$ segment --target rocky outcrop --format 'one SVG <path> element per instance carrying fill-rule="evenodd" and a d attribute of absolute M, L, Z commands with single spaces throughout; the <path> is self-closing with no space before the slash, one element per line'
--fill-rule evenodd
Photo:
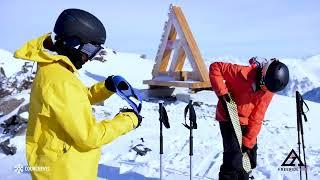
<path fill-rule="evenodd" d="M 0 102 L 0 112 L 1 116 L 2 116 L 6 115 L 10 113 L 20 106 L 24 101 L 24 99 L 23 98 L 18 100 L 13 98 L 14 99 L 10 99 Z"/>
<path fill-rule="evenodd" d="M 13 95 L 19 93 L 24 90 L 30 89 L 36 72 L 32 72 L 33 65 L 34 64 L 30 62 L 26 62 L 21 68 L 21 71 L 17 72 L 13 75 L 9 77 L 6 77 L 4 68 L 0 67 L 0 99 L 10 95 Z"/>

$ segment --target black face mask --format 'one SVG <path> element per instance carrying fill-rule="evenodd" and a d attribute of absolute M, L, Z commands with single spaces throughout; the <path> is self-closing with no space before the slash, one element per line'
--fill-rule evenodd
<path fill-rule="evenodd" d="M 67 56 L 76 68 L 77 69 L 81 69 L 83 64 L 86 62 L 82 61 L 83 55 L 79 50 L 73 47 L 69 47 L 64 45 L 62 41 L 56 41 L 55 46 L 55 50 L 58 54 L 62 55 Z"/>

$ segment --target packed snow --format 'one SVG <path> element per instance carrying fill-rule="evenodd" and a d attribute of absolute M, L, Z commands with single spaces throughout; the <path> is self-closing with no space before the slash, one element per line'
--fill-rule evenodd
<path fill-rule="evenodd" d="M 144 118 L 141 127 L 136 129 L 108 144 L 103 146 L 98 172 L 98 179 L 118 180 L 125 179 L 159 179 L 159 126 L 158 105 L 159 99 L 145 97 L 141 114 Z M 278 170 L 292 148 L 297 152 L 297 139 L 295 98 L 281 95 L 275 95 L 266 114 L 262 129 L 258 138 L 258 165 L 252 174 L 256 179 L 299 179 L 299 172 L 283 172 Z M 213 91 L 203 91 L 196 93 L 192 93 L 185 89 L 178 88 L 174 91 L 174 95 L 190 96 L 200 106 L 195 106 L 198 120 L 198 129 L 194 130 L 193 179 L 218 179 L 218 174 L 222 159 L 222 140 L 220 134 L 219 125 L 215 120 L 215 114 L 217 99 Z M 183 111 L 187 103 L 173 98 L 165 99 L 165 106 L 167 110 L 171 128 L 163 130 L 164 140 L 164 179 L 172 180 L 189 179 L 189 131 L 181 124 L 184 122 Z M 143 80 L 150 79 L 154 61 L 140 58 L 139 54 L 115 53 L 109 50 L 106 62 L 94 61 L 86 64 L 79 72 L 79 78 L 88 86 L 103 80 L 109 75 L 117 74 L 123 76 L 135 87 L 146 90 L 147 86 L 142 84 Z M 309 121 L 304 123 L 306 149 L 309 179 L 320 179 L 320 144 L 317 138 L 320 131 L 320 122 L 318 121 L 320 104 L 307 101 L 310 110 L 307 114 Z M 20 164 L 26 167 L 25 150 L 25 134 L 18 135 L 11 139 L 11 143 L 17 147 L 17 153 L 12 156 L 7 156 L 0 152 L 0 179 L 31 179 L 29 172 L 17 173 L 15 168 Z M 129 105 L 116 95 L 113 95 L 102 104 L 93 106 L 95 117 L 100 120 L 112 118 L 123 106 Z M 320 67 L 316 63 L 309 65 L 308 60 L 293 60 L 290 67 L 291 73 L 296 70 L 300 63 L 306 63 L 298 71 L 309 68 L 315 71 L 305 71 L 304 77 L 308 77 L 314 86 L 318 86 L 319 78 L 316 74 Z M 1 62 L 5 62 L 5 65 L 1 65 L 6 71 L 19 71 L 18 65 L 12 66 L 6 61 L 15 61 L 7 52 L 1 51 L 0 56 Z M 151 150 L 144 156 L 137 155 L 131 148 L 138 144 L 142 144 Z M 27 90 L 12 96 L 18 99 L 23 98 L 28 101 L 30 91 Z M 1 133 L 0 142 L 9 137 Z M 299 87 L 303 78 L 296 82 Z M 4 116 L 0 117 L 0 122 L 5 120 Z M 20 115 L 26 117 L 26 112 Z M 295 87 L 291 87 L 293 92 Z"/>

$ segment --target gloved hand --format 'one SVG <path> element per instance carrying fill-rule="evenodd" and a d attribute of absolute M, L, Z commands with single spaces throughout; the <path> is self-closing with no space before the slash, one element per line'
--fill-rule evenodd
<path fill-rule="evenodd" d="M 120 109 L 120 112 L 130 112 L 134 113 L 137 117 L 138 119 L 138 123 L 136 127 L 134 128 L 138 128 L 141 124 L 142 120 L 143 117 L 132 109 L 127 108 L 124 108 Z"/>
<path fill-rule="evenodd" d="M 116 85 L 114 83 L 113 79 L 113 75 L 110 76 L 109 75 L 105 81 L 105 86 L 108 90 L 112 92 L 116 92 L 116 89 L 123 90 L 127 90 L 129 88 L 127 84 L 125 82 L 121 82 L 117 85 L 119 86 L 117 88 Z"/>
<path fill-rule="evenodd" d="M 222 104 L 222 106 L 224 110 L 226 113 L 227 114 L 228 114 L 227 111 L 228 113 L 227 103 L 225 102 L 230 102 L 231 101 L 231 97 L 230 93 L 226 93 L 228 94 L 225 94 L 221 96 L 218 97 Z"/>
<path fill-rule="evenodd" d="M 249 153 L 251 149 L 242 144 L 242 152 L 245 153 Z"/>

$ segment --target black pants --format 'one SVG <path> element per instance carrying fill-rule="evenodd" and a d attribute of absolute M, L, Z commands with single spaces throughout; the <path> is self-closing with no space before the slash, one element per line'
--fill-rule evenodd
<path fill-rule="evenodd" d="M 231 121 L 227 121 L 225 122 L 220 122 L 220 129 L 223 141 L 223 150 L 224 148 L 223 157 L 223 163 L 220 168 L 219 179 L 220 180 L 248 180 L 249 178 L 249 174 L 243 169 L 242 160 L 242 152 L 239 146 L 239 144 L 234 131 Z M 256 168 L 257 150 L 257 143 L 248 153 L 250 160 L 252 168 Z M 241 126 L 242 134 L 246 134 L 247 126 Z"/>

